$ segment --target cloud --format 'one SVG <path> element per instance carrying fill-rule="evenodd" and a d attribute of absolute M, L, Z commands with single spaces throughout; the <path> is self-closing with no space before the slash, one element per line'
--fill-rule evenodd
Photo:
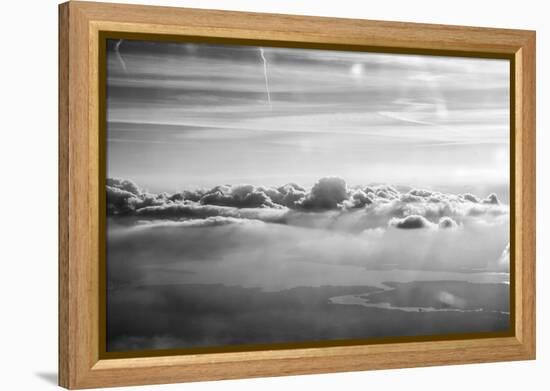
<path fill-rule="evenodd" d="M 112 216 L 132 216 L 151 219 L 202 219 L 215 216 L 252 219 L 275 223 L 296 225 L 304 227 L 360 232 L 366 229 L 393 227 L 400 228 L 452 228 L 475 221 L 492 224 L 499 218 L 507 218 L 510 207 L 501 203 L 493 193 L 483 200 L 472 194 L 452 194 L 422 189 L 410 189 L 403 190 L 384 184 L 349 187 L 343 179 L 335 177 L 325 177 L 316 182 L 309 190 L 293 182 L 279 187 L 257 186 L 246 184 L 216 186 L 210 189 L 185 190 L 174 194 L 152 194 L 141 189 L 133 181 L 121 179 L 107 179 L 107 215 Z"/>
<path fill-rule="evenodd" d="M 409 191 L 408 194 L 419 197 L 424 198 L 426 198 L 431 196 L 435 193 L 433 192 L 428 190 L 422 189 L 413 189 Z"/>
<path fill-rule="evenodd" d="M 106 183 L 107 186 L 112 188 L 116 188 L 125 191 L 129 192 L 137 196 L 141 195 L 141 191 L 135 182 L 132 181 L 127 179 L 111 178 L 107 178 Z"/>
<path fill-rule="evenodd" d="M 372 188 L 367 187 L 366 190 L 368 192 L 373 189 L 375 196 L 382 199 L 395 199 L 399 197 L 400 192 L 393 187 L 388 185 L 379 185 Z"/>
<path fill-rule="evenodd" d="M 508 271 L 509 214 L 507 206 L 502 204 L 474 202 L 461 195 L 418 189 L 395 188 L 384 184 L 350 187 L 337 178 L 324 178 L 308 190 L 294 183 L 276 187 L 244 185 L 231 186 L 227 185 L 172 194 L 151 194 L 125 180 L 109 181 L 107 186 L 108 212 L 108 252 L 110 281 L 118 286 L 137 281 L 141 283 L 178 283 L 183 279 L 190 283 L 217 281 L 232 285 L 251 284 L 277 290 L 282 282 L 295 286 L 306 284 L 319 285 L 349 281 L 359 284 L 369 276 L 364 270 L 391 268 L 409 270 L 463 271 L 470 270 Z M 158 270 L 152 273 L 151 268 L 177 267 L 185 264 L 186 275 Z"/>
<path fill-rule="evenodd" d="M 345 182 L 343 179 L 335 177 L 326 177 L 320 179 L 312 188 L 310 192 L 299 205 L 302 209 L 319 210 L 325 210 L 336 209 L 339 205 L 341 203 L 348 198 L 348 193 Z"/>
<path fill-rule="evenodd" d="M 153 206 L 161 206 L 171 202 L 166 193 L 157 194 L 141 193 L 137 194 L 115 187 L 106 186 L 107 213 L 109 215 L 120 215 L 124 216 L 137 214 L 142 209 Z"/>
<path fill-rule="evenodd" d="M 501 255 L 509 240 L 509 225 L 505 222 L 493 226 L 477 223 L 477 218 L 469 218 L 456 229 L 442 229 L 432 222 L 433 228 L 403 229 L 387 226 L 361 230 L 370 219 L 362 210 L 314 212 L 259 209 L 240 210 L 242 217 L 221 216 L 175 220 L 149 218 L 129 223 L 125 218 L 109 219 L 107 248 L 109 279 L 118 286 L 133 282 L 141 284 L 170 284 L 219 282 L 227 285 L 254 286 L 275 290 L 297 286 L 316 286 L 334 284 L 378 284 L 401 273 L 373 274 L 371 270 L 417 270 L 412 275 L 422 276 L 425 270 L 453 272 L 476 271 L 506 271 L 508 261 Z M 286 219 L 285 224 L 269 222 L 266 215 L 254 215 L 253 212 L 270 213 L 276 211 L 278 218 Z M 166 267 L 185 271 L 186 273 L 166 273 Z M 440 274 L 437 279 L 455 279 L 455 275 Z M 407 271 L 402 278 L 414 279 Z M 502 265 L 496 261 L 503 257 Z"/>
<path fill-rule="evenodd" d="M 474 195 L 467 193 L 465 194 L 463 194 L 462 197 L 467 201 L 473 202 L 474 203 L 478 203 L 480 202 L 479 198 Z"/>
<path fill-rule="evenodd" d="M 300 186 L 294 183 L 290 183 L 275 189 L 267 189 L 266 192 L 271 198 L 275 202 L 290 208 L 296 208 L 299 204 L 306 196 L 306 190 Z"/>
<path fill-rule="evenodd" d="M 397 228 L 404 229 L 432 228 L 435 225 L 428 220 L 424 217 L 419 215 L 409 215 L 402 219 L 396 218 L 391 218 L 389 225 Z"/>
<path fill-rule="evenodd" d="M 402 194 L 400 197 L 400 201 L 405 203 L 409 203 L 420 202 L 424 201 L 424 198 L 420 196 L 419 196 L 409 193 L 405 194 Z"/>
<path fill-rule="evenodd" d="M 485 199 L 481 201 L 482 203 L 486 204 L 499 205 L 500 203 L 496 195 L 497 194 L 492 193 Z"/>
<path fill-rule="evenodd" d="M 217 216 L 232 217 L 237 217 L 237 212 L 233 208 L 205 205 L 199 205 L 195 203 L 187 202 L 178 202 L 159 205 L 143 207 L 136 211 L 136 215 L 140 217 L 144 217 L 172 219 L 191 218 L 204 218 Z"/>
<path fill-rule="evenodd" d="M 373 197 L 372 193 L 368 194 L 364 192 L 364 191 L 360 189 L 356 189 L 351 191 L 349 198 L 343 202 L 343 206 L 348 209 L 361 208 L 365 206 L 373 203 Z"/>
<path fill-rule="evenodd" d="M 305 198 L 306 194 L 306 190 L 295 183 L 290 183 L 283 186 L 276 188 L 271 187 L 255 186 L 247 184 L 233 185 L 224 185 L 216 186 L 209 190 L 201 189 L 193 191 L 188 190 L 174 194 L 169 198 L 173 201 L 185 201 L 183 200 L 198 202 L 205 205 L 214 205 L 241 208 L 280 208 L 284 207 L 295 208 L 301 200 Z"/>
<path fill-rule="evenodd" d="M 248 185 L 227 186 L 217 186 L 202 196 L 199 201 L 201 204 L 227 206 L 239 208 L 256 208 L 265 207 L 276 208 L 281 206 L 274 203 L 268 195 L 263 190 L 252 185 Z"/>
<path fill-rule="evenodd" d="M 193 202 L 184 201 L 184 202 L 167 203 L 162 205 L 150 206 L 139 209 L 135 212 L 135 216 L 142 218 L 175 220 L 180 221 L 186 219 L 205 219 L 217 217 L 229 219 L 239 219 L 256 220 L 275 223 L 285 223 L 288 210 L 284 209 L 258 208 L 239 208 L 211 205 L 203 205 Z"/>
<path fill-rule="evenodd" d="M 175 228 L 196 227 L 213 227 L 234 224 L 239 224 L 252 222 L 263 223 L 258 220 L 219 216 L 213 216 L 202 219 L 194 219 L 179 221 L 166 220 L 148 221 L 139 221 L 135 229 L 142 229 L 171 227 Z"/>
<path fill-rule="evenodd" d="M 106 186 L 107 211 L 108 215 L 126 215 L 131 214 L 136 211 L 136 206 L 141 202 L 140 198 L 133 193 L 126 190 L 121 189 L 117 187 Z"/>
<path fill-rule="evenodd" d="M 467 304 L 466 300 L 451 293 L 446 291 L 439 291 L 436 297 L 439 302 L 446 305 L 447 306 L 455 308 L 465 308 Z"/>
<path fill-rule="evenodd" d="M 451 218 L 449 217 L 442 217 L 439 221 L 438 226 L 443 229 L 455 228 L 459 225 Z"/>

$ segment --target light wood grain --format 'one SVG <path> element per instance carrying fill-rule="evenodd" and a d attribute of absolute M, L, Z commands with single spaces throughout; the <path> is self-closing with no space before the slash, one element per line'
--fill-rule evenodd
<path fill-rule="evenodd" d="M 69 213 L 69 160 L 68 156 L 69 146 L 69 77 L 68 73 L 69 67 L 69 58 L 68 7 L 59 7 L 59 14 L 59 114 L 59 174 L 58 178 L 59 204 L 59 216 L 58 220 L 59 232 L 59 271 L 59 301 L 58 305 L 59 319 L 59 384 L 70 384 L 69 375 L 70 371 L 69 358 L 71 354 L 69 347 L 69 332 L 70 328 L 69 305 L 68 299 L 69 295 L 69 253 L 68 249 L 69 243 L 69 223 L 68 219 Z"/>
<path fill-rule="evenodd" d="M 521 170 L 521 174 L 518 178 L 515 191 L 521 193 L 521 201 L 516 214 L 516 220 L 521 224 L 516 229 L 516 236 L 521 239 L 515 242 L 521 242 L 521 253 L 516 253 L 516 262 L 521 268 L 521 273 L 518 277 L 517 286 L 518 307 L 521 312 L 516 323 L 516 334 L 527 350 L 530 357 L 535 358 L 536 342 L 535 298 L 536 286 L 535 272 L 536 268 L 536 126 L 535 122 L 536 94 L 536 46 L 534 33 L 516 54 L 516 64 L 520 63 L 516 76 L 517 83 L 516 92 L 516 102 L 519 102 L 516 113 L 516 139 L 521 147 L 520 158 L 516 160 L 516 170 Z M 520 148 L 516 144 L 516 149 Z"/>
<path fill-rule="evenodd" d="M 66 388 L 83 388 L 315 373 L 531 359 L 535 358 L 535 33 L 528 31 L 295 16 L 79 2 L 70 2 L 60 5 L 59 118 L 59 319 L 59 383 Z M 116 31 L 325 44 L 359 45 L 366 48 L 399 51 L 445 50 L 466 55 L 487 54 L 513 57 L 515 62 L 515 107 L 514 124 L 516 196 L 515 225 L 515 291 L 516 313 L 514 337 L 430 342 L 419 342 L 230 353 L 215 353 L 167 357 L 99 360 L 99 313 L 99 239 L 98 198 L 99 156 L 98 35 L 100 31 Z"/>

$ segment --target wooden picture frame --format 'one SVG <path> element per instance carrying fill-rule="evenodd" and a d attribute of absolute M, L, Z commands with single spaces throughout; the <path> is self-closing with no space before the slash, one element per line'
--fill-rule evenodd
<path fill-rule="evenodd" d="M 59 385 L 70 389 L 321 373 L 456 364 L 535 359 L 535 32 L 531 31 L 282 15 L 69 1 L 59 6 Z M 102 316 L 101 290 L 105 288 L 100 278 L 103 268 L 100 259 L 104 249 L 100 235 L 103 220 L 100 214 L 102 185 L 100 172 L 104 171 L 105 157 L 100 146 L 100 114 L 104 103 L 100 101 L 100 36 L 105 31 L 129 34 L 157 34 L 170 37 L 190 36 L 213 40 L 243 40 L 275 42 L 279 45 L 313 45 L 317 47 L 343 47 L 380 52 L 507 58 L 511 60 L 511 127 L 513 150 L 511 191 L 514 197 L 512 244 L 514 264 L 511 270 L 511 303 L 513 307 L 513 335 L 482 338 L 431 339 L 404 341 L 382 341 L 372 344 L 249 351 L 241 351 L 146 357 L 103 358 L 100 349 Z"/>

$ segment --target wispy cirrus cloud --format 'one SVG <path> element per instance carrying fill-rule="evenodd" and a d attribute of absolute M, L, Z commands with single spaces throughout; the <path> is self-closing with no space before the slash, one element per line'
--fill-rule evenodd
<path fill-rule="evenodd" d="M 418 186 L 475 185 L 478 192 L 488 185 L 496 188 L 508 182 L 508 161 L 499 158 L 509 146 L 509 62 L 501 60 L 262 47 L 230 45 L 180 44 L 126 40 L 108 42 L 108 102 L 107 113 L 108 171 L 111 176 L 133 177 L 157 191 L 166 189 L 173 191 L 180 186 L 213 186 L 224 181 L 259 185 L 265 177 L 271 182 L 282 181 L 280 173 L 287 173 L 287 180 L 312 186 L 315 180 L 326 175 L 345 177 L 356 183 L 368 182 L 414 183 Z M 212 169 L 213 161 L 224 161 L 225 174 Z M 266 101 L 266 71 L 263 57 L 268 61 L 269 97 Z M 142 155 L 147 154 L 147 165 L 142 164 Z"/>

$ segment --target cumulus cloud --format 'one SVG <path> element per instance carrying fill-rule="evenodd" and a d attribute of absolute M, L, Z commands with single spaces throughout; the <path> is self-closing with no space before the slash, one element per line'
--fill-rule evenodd
<path fill-rule="evenodd" d="M 422 189 L 413 189 L 409 191 L 408 194 L 422 198 L 426 198 L 431 196 L 435 193 L 433 192 L 428 190 Z"/>
<path fill-rule="evenodd" d="M 306 190 L 298 185 L 293 183 L 291 183 L 280 187 L 275 190 L 271 189 L 268 190 L 267 193 L 271 197 L 273 201 L 290 208 L 296 208 L 299 204 L 306 196 Z"/>
<path fill-rule="evenodd" d="M 394 187 L 387 185 L 379 185 L 375 187 L 374 188 L 374 192 L 376 196 L 377 197 L 381 199 L 394 199 L 398 198 L 400 194 L 398 190 L 397 191 Z M 373 188 L 366 188 L 367 192 Z"/>
<path fill-rule="evenodd" d="M 134 195 L 139 196 L 141 193 L 141 191 L 135 182 L 127 179 L 113 178 L 107 178 L 106 183 L 108 187 L 119 189 L 133 194 Z"/>
<path fill-rule="evenodd" d="M 424 217 L 419 215 L 409 215 L 402 219 L 396 218 L 391 218 L 389 225 L 397 228 L 406 229 L 432 228 L 435 225 Z"/>
<path fill-rule="evenodd" d="M 405 193 L 407 194 L 402 194 L 400 197 L 400 201 L 406 203 L 423 202 L 424 200 L 424 198 L 420 196 L 415 195 L 410 193 Z"/>
<path fill-rule="evenodd" d="M 269 207 L 273 208 L 282 207 L 279 205 L 274 203 L 264 190 L 251 185 L 245 185 L 227 186 L 218 186 L 209 191 L 198 200 L 201 204 L 225 206 L 240 208 L 254 208 Z"/>
<path fill-rule="evenodd" d="M 479 203 L 480 201 L 480 199 L 474 195 L 467 193 L 465 194 L 464 194 L 461 196 L 465 199 L 463 200 L 469 201 L 475 203 Z"/>
<path fill-rule="evenodd" d="M 324 178 L 321 178 L 312 188 L 310 192 L 299 205 L 301 207 L 305 209 L 320 210 L 325 210 L 336 209 L 342 202 L 348 198 L 348 193 L 345 181 L 343 179 L 335 177 L 328 177 Z"/>
<path fill-rule="evenodd" d="M 402 191 L 385 184 L 349 187 L 342 178 L 326 177 L 319 180 L 309 190 L 293 182 L 279 187 L 256 186 L 248 184 L 214 186 L 210 189 L 186 190 L 172 194 L 152 194 L 141 189 L 133 181 L 122 179 L 107 179 L 107 212 L 109 216 L 132 216 L 151 219 L 203 219 L 216 216 L 238 218 L 247 218 L 306 227 L 357 232 L 380 227 L 411 228 L 453 228 L 467 224 L 472 219 L 493 223 L 500 217 L 507 218 L 509 211 L 508 205 L 502 205 L 494 193 L 483 200 L 472 194 L 451 194 L 422 189 L 409 189 Z"/>
<path fill-rule="evenodd" d="M 496 195 L 497 194 L 492 193 L 485 199 L 481 201 L 482 203 L 486 204 L 499 205 L 500 203 Z"/>
<path fill-rule="evenodd" d="M 442 217 L 439 221 L 438 226 L 443 229 L 454 228 L 456 228 L 458 225 L 452 218 L 448 217 Z"/>
<path fill-rule="evenodd" d="M 132 213 L 136 211 L 136 206 L 141 202 L 140 198 L 133 193 L 116 187 L 106 186 L 107 211 L 108 215 L 127 215 Z"/>
<path fill-rule="evenodd" d="M 372 193 L 370 194 L 365 193 L 362 189 L 356 189 L 351 191 L 349 198 L 343 202 L 343 206 L 348 209 L 362 208 L 367 205 L 373 204 L 373 197 Z"/>
<path fill-rule="evenodd" d="M 108 258 L 111 283 L 121 285 L 134 281 L 142 283 L 168 283 L 218 281 L 228 284 L 250 284 L 278 289 L 277 284 L 284 280 L 292 286 L 307 284 L 319 285 L 349 281 L 360 284 L 372 274 L 369 270 L 389 267 L 406 270 L 462 271 L 467 270 L 507 271 L 509 267 L 509 224 L 508 207 L 500 203 L 473 202 L 465 196 L 418 189 L 399 189 L 385 185 L 348 187 L 343 180 L 325 178 L 308 190 L 294 183 L 276 187 L 244 185 L 215 187 L 211 189 L 189 190 L 171 194 L 152 194 L 138 187 L 131 181 L 117 180 L 109 181 L 107 187 L 109 222 Z M 168 274 L 165 270 L 180 265 L 185 265 L 181 272 Z"/>

